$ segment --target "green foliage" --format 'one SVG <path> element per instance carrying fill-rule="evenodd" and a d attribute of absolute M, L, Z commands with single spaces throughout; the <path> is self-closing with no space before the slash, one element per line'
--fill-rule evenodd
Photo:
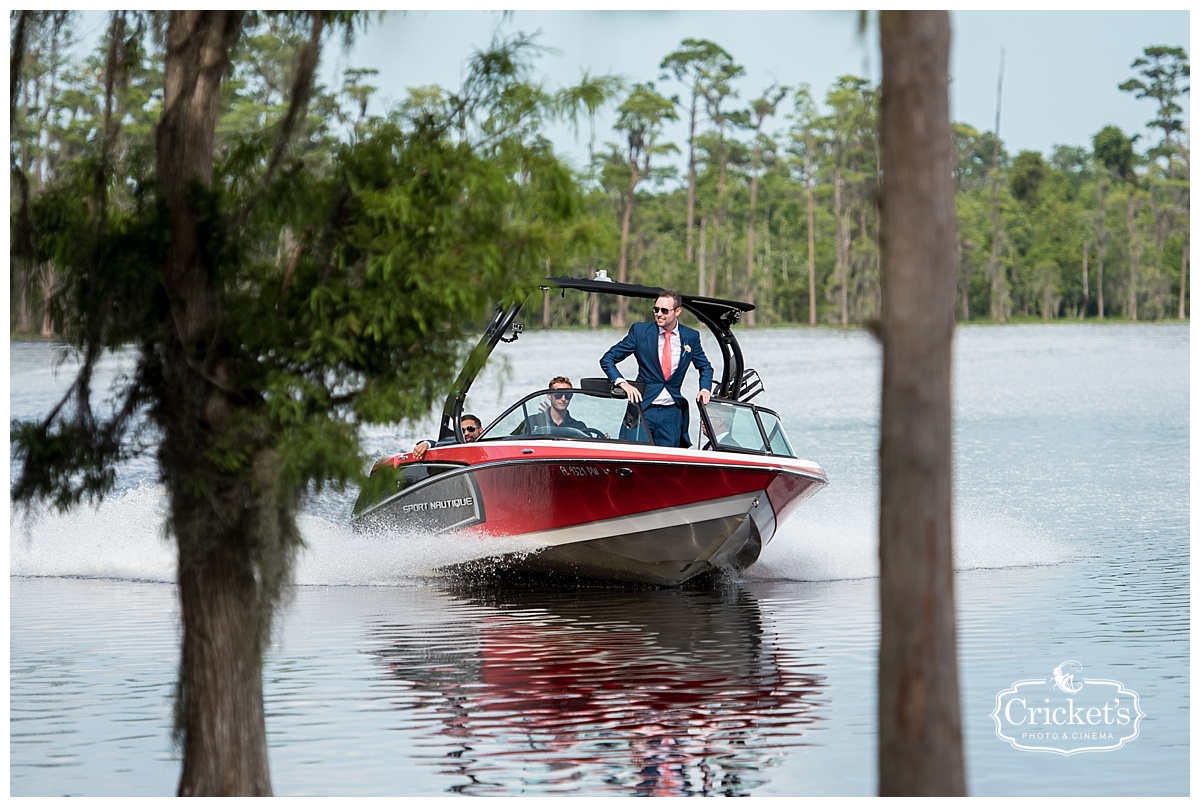
<path fill-rule="evenodd" d="M 525 38 L 504 42 L 476 57 L 463 89 L 438 107 L 409 107 L 388 118 L 362 116 L 362 95 L 352 95 L 358 125 L 350 140 L 335 144 L 336 134 L 310 116 L 278 170 L 267 170 L 289 101 L 285 68 L 307 37 L 304 19 L 265 17 L 250 29 L 226 93 L 212 187 L 193 187 L 217 301 L 212 343 L 229 370 L 217 383 L 221 395 L 239 403 L 236 424 L 201 448 L 216 474 L 246 476 L 264 450 L 272 453 L 283 490 L 359 479 L 363 463 L 357 440 L 360 424 L 423 418 L 452 382 L 463 343 L 497 300 L 526 294 L 564 243 L 590 240 L 572 229 L 581 207 L 575 179 L 538 134 L 543 121 L 555 113 L 551 97 L 527 80 L 533 48 Z M 48 498 L 63 504 L 102 494 L 113 482 L 110 466 L 128 454 L 123 443 L 146 410 L 164 424 L 172 415 L 161 407 L 162 342 L 175 326 L 162 279 L 168 226 L 155 199 L 152 158 L 112 163 L 94 141 L 85 154 L 64 162 L 28 205 L 32 232 L 23 261 L 58 267 L 54 304 L 60 337 L 87 358 L 129 344 L 142 346 L 138 370 L 118 395 L 116 415 L 105 421 L 92 411 L 86 375 L 70 399 L 40 424 L 13 424 L 12 438 L 23 467 L 13 493 L 20 500 Z M 131 154 L 149 145 L 121 142 Z M 108 180 L 95 185 L 107 165 Z"/>
<path fill-rule="evenodd" d="M 1016 158 L 1009 178 L 1010 190 L 1014 198 L 1032 208 L 1037 207 L 1041 185 L 1046 178 L 1046 165 L 1042 156 L 1037 152 L 1022 151 Z"/>
<path fill-rule="evenodd" d="M 955 174 L 957 187 L 960 193 L 984 186 L 989 178 L 996 155 L 997 142 L 993 132 L 980 132 L 973 127 L 960 123 L 953 126 L 957 158 Z M 999 165 L 1007 167 L 1009 160 L 1006 152 L 1001 148 L 998 157 Z"/>
<path fill-rule="evenodd" d="M 604 174 L 610 187 L 615 186 L 623 193 L 632 193 L 643 179 L 661 180 L 666 175 L 662 169 L 656 169 L 654 158 L 677 152 L 677 147 L 672 143 L 663 143 L 661 139 L 664 122 L 677 119 L 675 109 L 676 99 L 665 97 L 656 92 L 652 83 L 636 84 L 617 110 L 618 116 L 615 127 L 624 137 L 622 144 L 611 149 L 613 157 Z"/>
<path fill-rule="evenodd" d="M 1118 87 L 1123 91 L 1133 93 L 1139 99 L 1149 98 L 1157 103 L 1157 113 L 1155 118 L 1147 122 L 1147 126 L 1163 130 L 1163 141 L 1151 152 L 1153 157 L 1165 157 L 1168 163 L 1168 173 L 1173 175 L 1173 160 L 1176 155 L 1172 143 L 1172 134 L 1184 131 L 1185 123 L 1180 117 L 1182 109 L 1175 100 L 1190 91 L 1190 66 L 1187 53 L 1183 48 L 1160 45 L 1146 47 L 1142 56 L 1135 59 L 1130 66 L 1138 71 L 1139 75 L 1124 82 Z"/>
<path fill-rule="evenodd" d="M 1114 177 L 1123 181 L 1133 181 L 1135 156 L 1132 141 L 1116 126 L 1105 126 L 1093 138 L 1093 150 L 1097 161 Z"/>
<path fill-rule="evenodd" d="M 58 511 L 65 511 L 84 500 L 98 501 L 115 483 L 114 463 L 121 455 L 111 439 L 103 440 L 94 439 L 85 425 L 71 422 L 61 422 L 43 430 L 36 424 L 14 420 L 10 434 L 14 460 L 29 471 L 18 478 L 12 489 L 13 500 L 48 499 Z"/>

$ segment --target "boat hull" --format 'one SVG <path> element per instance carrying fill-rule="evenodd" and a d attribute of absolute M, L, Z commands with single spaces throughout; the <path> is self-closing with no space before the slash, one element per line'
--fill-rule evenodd
<path fill-rule="evenodd" d="M 361 504 L 354 523 L 362 528 L 428 532 L 459 532 L 489 538 L 517 539 L 527 550 L 506 557 L 507 569 L 658 585 L 675 585 L 718 569 L 741 569 L 754 562 L 789 512 L 827 483 L 823 470 L 811 463 L 781 458 L 641 446 L 551 441 L 507 441 L 497 444 L 448 446 L 430 451 L 422 462 L 411 462 L 403 454 L 377 465 L 372 477 L 376 485 L 371 502 Z"/>

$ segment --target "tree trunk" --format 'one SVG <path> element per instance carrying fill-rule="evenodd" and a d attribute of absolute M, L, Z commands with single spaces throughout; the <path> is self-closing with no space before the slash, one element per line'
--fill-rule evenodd
<path fill-rule="evenodd" d="M 194 188 L 211 185 L 221 81 L 227 65 L 229 50 L 238 20 L 236 13 L 182 11 L 171 13 L 168 28 L 164 78 L 163 110 L 156 136 L 158 177 L 163 201 L 169 215 L 169 241 L 165 282 L 176 312 L 176 335 L 187 345 L 212 324 L 214 295 L 208 281 L 209 271 L 199 233 L 201 211 Z"/>
<path fill-rule="evenodd" d="M 761 138 L 761 118 L 759 128 L 756 132 L 752 163 L 752 175 L 750 193 L 750 204 L 747 233 L 747 302 L 753 305 L 755 301 L 755 283 L 754 260 L 755 236 L 755 224 L 758 188 L 758 165 L 760 149 L 759 139 Z M 747 314 L 747 327 L 755 327 L 756 323 L 755 310 L 750 310 Z"/>
<path fill-rule="evenodd" d="M 250 540 L 233 529 L 223 535 L 197 536 L 190 541 L 180 536 L 181 552 L 178 574 L 183 634 L 178 720 L 182 727 L 183 766 L 178 789 L 178 796 L 271 795 L 262 683 L 261 622 L 252 615 L 259 613 L 258 589 L 247 553 Z M 207 557 L 184 560 L 183 546 L 202 542 L 211 549 Z M 195 519 L 204 524 L 212 518 L 201 501 Z M 172 507 L 180 506 L 176 495 Z"/>
<path fill-rule="evenodd" d="M 1103 273 L 1109 240 L 1109 234 L 1105 225 L 1105 221 L 1107 209 L 1107 200 L 1105 196 L 1105 184 L 1103 177 L 1099 177 L 1096 184 L 1096 218 L 1095 223 L 1096 241 L 1095 239 L 1097 266 L 1096 270 L 1097 284 L 1097 292 L 1098 320 L 1103 320 L 1105 313 Z"/>
<path fill-rule="evenodd" d="M 846 266 L 845 245 L 847 239 L 843 237 L 844 221 L 842 204 L 841 155 L 835 165 L 833 182 L 834 190 L 835 244 L 835 279 L 840 289 L 841 325 L 846 326 L 845 301 L 847 274 Z"/>
<path fill-rule="evenodd" d="M 21 333 L 28 333 L 32 331 L 32 324 L 33 318 L 29 298 L 29 282 L 25 277 L 26 270 L 14 268 L 18 273 L 19 290 L 17 312 L 17 330 Z"/>
<path fill-rule="evenodd" d="M 1181 254 L 1181 261 L 1180 284 L 1178 311 L 1178 319 L 1185 320 L 1187 312 L 1186 306 L 1188 281 L 1188 269 L 1189 257 L 1188 252 L 1189 248 L 1190 238 L 1185 238 Z"/>
<path fill-rule="evenodd" d="M 871 243 L 874 248 L 875 271 L 872 275 L 864 264 L 862 268 L 863 280 L 860 291 L 856 295 L 857 310 L 860 320 L 864 319 L 871 320 L 876 319 L 878 315 L 880 299 L 880 287 L 877 280 L 879 276 L 879 262 L 877 233 L 873 244 L 868 229 L 867 209 L 865 204 L 860 207 L 859 212 L 860 237 L 863 244 Z M 878 221 L 878 209 L 876 205 L 876 221 Z"/>
<path fill-rule="evenodd" d="M 972 273 L 971 261 L 963 247 L 963 243 L 960 239 L 956 244 L 956 263 L 959 268 L 958 274 L 960 283 L 959 296 L 960 308 L 959 317 L 962 322 L 970 321 L 970 285 Z"/>
<path fill-rule="evenodd" d="M 806 183 L 808 234 L 809 324 L 814 327 L 817 322 L 816 297 L 815 254 L 815 234 L 814 193 L 812 179 L 812 161 L 811 157 L 812 149 L 811 134 L 806 131 Z"/>
<path fill-rule="evenodd" d="M 755 305 L 755 286 L 754 249 L 755 224 L 752 212 L 748 230 L 747 269 L 747 281 L 746 302 Z M 756 310 L 749 310 L 747 314 L 747 327 L 752 328 L 756 327 Z M 754 202 L 752 201 L 750 210 L 754 210 Z M 755 193 L 756 187 L 752 192 L 752 200 Z"/>
<path fill-rule="evenodd" d="M 13 12 L 10 18 L 10 23 L 12 32 L 10 42 L 10 136 L 14 135 L 14 125 L 17 120 L 16 109 L 16 102 L 25 53 L 35 12 L 27 10 Z"/>
<path fill-rule="evenodd" d="M 1044 322 L 1049 322 L 1054 311 L 1053 288 L 1051 270 L 1045 268 L 1043 271 L 1042 306 L 1042 314 Z"/>
<path fill-rule="evenodd" d="M 708 296 L 716 297 L 717 292 L 717 282 L 720 268 L 725 259 L 722 238 L 727 213 L 725 196 L 726 192 L 727 166 L 728 157 L 722 125 L 718 130 L 718 182 L 716 208 L 713 224 L 713 264 L 709 278 Z M 728 290 L 731 295 L 733 290 Z"/>
<path fill-rule="evenodd" d="M 1127 288 L 1126 315 L 1131 322 L 1137 321 L 1137 300 L 1139 265 L 1139 259 L 1141 248 L 1136 225 L 1137 208 L 1134 193 L 1131 189 L 1126 209 L 1127 228 L 1129 237 L 1129 276 Z"/>
<path fill-rule="evenodd" d="M 589 307 L 588 316 L 588 322 L 590 330 L 598 330 L 600 318 L 600 308 L 599 301 L 602 295 L 592 295 L 590 294 L 585 297 L 586 303 Z M 588 278 L 594 278 L 596 274 L 596 262 L 593 256 L 589 269 Z"/>
<path fill-rule="evenodd" d="M 178 582 L 183 626 L 176 729 L 184 755 L 179 795 L 270 795 L 261 671 L 262 656 L 279 581 L 278 568 L 263 562 L 274 555 L 263 546 L 278 547 L 288 516 L 269 510 L 270 480 L 230 478 L 208 462 L 205 455 L 230 434 L 238 422 L 235 402 L 226 388 L 232 375 L 221 339 L 218 318 L 218 271 L 204 247 L 202 228 L 212 214 L 205 202 L 212 175 L 221 83 L 242 18 L 237 11 L 175 11 L 168 21 L 162 114 L 156 135 L 159 194 L 170 228 L 163 282 L 170 308 L 160 366 L 163 404 L 154 414 L 163 432 L 159 458 L 171 503 L 171 529 L 178 546 Z"/>
<path fill-rule="evenodd" d="M 640 179 L 638 168 L 635 165 L 626 197 L 622 216 L 620 248 L 618 272 L 618 282 L 624 283 L 628 282 L 628 249 L 632 212 L 634 204 L 636 186 Z M 625 316 L 629 299 L 621 295 L 617 300 L 617 304 L 612 320 L 613 327 L 620 329 L 625 328 Z"/>
<path fill-rule="evenodd" d="M 951 369 L 955 287 L 954 246 L 953 148 L 949 112 L 950 15 L 946 11 L 881 12 L 882 86 L 880 121 L 882 176 L 881 230 L 883 298 L 881 333 L 884 354 L 880 450 L 880 548 L 879 795 L 938 796 L 966 794 L 957 672 L 952 531 L 952 424 Z"/>
<path fill-rule="evenodd" d="M 51 301 L 54 294 L 56 270 L 53 262 L 49 262 L 42 267 L 39 273 L 39 278 L 41 286 L 41 314 L 40 335 L 46 339 L 54 335 L 54 328 Z"/>
<path fill-rule="evenodd" d="M 772 244 L 771 229 L 772 211 L 769 203 L 764 212 L 764 227 L 763 254 L 758 263 L 758 273 L 764 285 L 764 297 L 771 302 L 773 311 L 778 311 L 778 307 L 775 303 L 775 284 L 774 273 L 770 270 L 773 265 L 772 258 Z"/>
<path fill-rule="evenodd" d="M 1084 319 L 1087 313 L 1087 309 L 1090 301 L 1089 276 L 1088 269 L 1088 254 L 1090 243 L 1085 243 L 1082 252 L 1082 276 L 1083 306 L 1078 319 Z"/>
<path fill-rule="evenodd" d="M 689 118 L 688 141 L 688 183 L 686 260 L 690 267 L 694 257 L 693 237 L 695 226 L 695 195 L 696 189 L 695 144 L 696 115 L 699 92 L 700 71 L 698 67 L 693 80 L 692 99 Z"/>
<path fill-rule="evenodd" d="M 1009 291 L 1004 270 L 999 260 L 999 246 L 1001 234 L 1000 221 L 999 181 L 999 158 L 1001 107 L 1004 63 L 1004 53 L 1002 48 L 1000 69 L 998 75 L 993 156 L 991 191 L 991 213 L 992 235 L 991 251 L 988 264 L 988 275 L 990 283 L 990 313 L 993 320 L 998 323 L 1006 323 L 1009 309 Z"/>
<path fill-rule="evenodd" d="M 841 323 L 842 327 L 847 327 L 849 323 L 849 314 L 850 254 L 850 218 L 851 212 L 848 206 L 843 213 L 839 226 L 839 250 L 841 257 L 841 278 L 840 297 Z"/>

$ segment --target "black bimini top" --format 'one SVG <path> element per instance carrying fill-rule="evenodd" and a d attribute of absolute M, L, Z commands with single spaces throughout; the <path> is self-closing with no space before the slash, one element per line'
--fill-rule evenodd
<path fill-rule="evenodd" d="M 683 308 L 691 313 L 711 331 L 721 349 L 723 364 L 720 370 L 719 385 L 715 391 L 718 397 L 737 400 L 743 387 L 745 368 L 741 351 L 732 329 L 744 313 L 753 310 L 756 306 L 745 302 L 680 293 Z M 460 440 L 459 423 L 468 390 L 499 341 L 514 341 L 521 331 L 521 326 L 513 322 L 524 304 L 523 300 L 515 303 L 497 305 L 493 317 L 479 343 L 469 356 L 444 407 L 439 440 L 455 436 Z M 654 300 L 663 292 L 664 288 L 616 282 L 604 277 L 600 279 L 588 279 L 564 277 L 548 277 L 538 285 L 542 289 L 577 290 L 592 293 Z M 512 338 L 504 338 L 511 330 Z"/>
<path fill-rule="evenodd" d="M 738 301 L 684 294 L 680 293 L 684 308 L 695 315 L 719 337 L 718 331 L 730 329 L 740 318 L 743 313 L 756 309 L 753 304 Z M 616 282 L 608 279 L 581 279 L 562 277 L 546 278 L 542 288 L 578 289 L 589 292 L 655 300 L 663 292 L 664 288 Z"/>

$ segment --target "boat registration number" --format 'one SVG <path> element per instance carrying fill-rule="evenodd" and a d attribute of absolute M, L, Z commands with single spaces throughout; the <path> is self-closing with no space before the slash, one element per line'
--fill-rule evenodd
<path fill-rule="evenodd" d="M 564 465 L 559 465 L 560 474 L 570 477 L 593 477 L 600 476 L 601 472 L 598 468 L 590 466 Z"/>

